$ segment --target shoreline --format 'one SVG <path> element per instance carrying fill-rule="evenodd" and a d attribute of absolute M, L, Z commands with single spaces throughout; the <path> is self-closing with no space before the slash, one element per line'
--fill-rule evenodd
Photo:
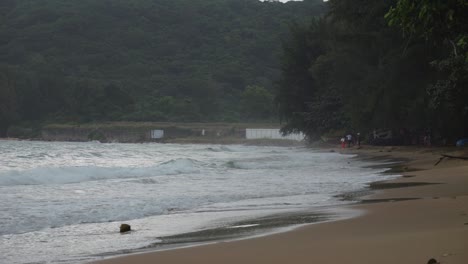
<path fill-rule="evenodd" d="M 239 222 L 235 222 L 231 225 L 179 234 L 171 236 L 157 237 L 162 241 L 153 243 L 145 247 L 118 252 L 110 252 L 94 256 L 102 257 L 102 260 L 95 260 L 85 263 L 98 263 L 103 260 L 111 260 L 116 258 L 146 254 L 212 245 L 219 243 L 226 243 L 258 238 L 289 232 L 304 226 L 336 221 L 349 218 L 355 217 L 359 212 L 348 210 L 344 208 L 338 208 L 330 206 L 325 206 L 319 210 L 297 211 L 278 213 Z M 302 218 L 302 223 L 294 218 Z M 275 223 L 269 223 L 270 221 Z"/>
<path fill-rule="evenodd" d="M 219 243 L 226 243 L 246 240 L 289 232 L 307 225 L 312 225 L 343 220 L 353 218 L 362 213 L 361 210 L 349 209 L 350 206 L 368 202 L 382 202 L 377 200 L 367 201 L 363 201 L 359 198 L 377 190 L 370 184 L 358 190 L 340 194 L 333 196 L 344 204 L 327 205 L 304 209 L 299 211 L 292 209 L 286 210 L 289 212 L 279 212 L 263 216 L 232 223 L 226 226 L 222 226 L 169 236 L 161 237 L 156 237 L 161 241 L 152 243 L 145 247 L 125 250 L 121 252 L 109 252 L 98 256 L 102 256 L 104 260 L 108 260 L 122 257 L 188 248 L 204 246 Z M 394 158 L 380 157 L 373 157 L 371 162 L 375 164 L 362 167 L 364 168 L 387 169 L 383 172 L 379 173 L 382 177 L 386 174 L 396 174 L 394 173 L 387 173 L 387 171 L 394 171 L 396 167 L 401 165 L 403 160 Z M 286 140 L 278 140 L 265 139 L 261 140 L 251 140 L 255 144 L 243 144 L 245 145 L 266 146 L 289 147 L 298 146 Z M 311 150 L 321 153 L 327 153 L 331 152 L 343 155 L 354 155 L 357 153 L 340 153 L 339 149 L 327 147 L 325 148 L 312 148 Z M 368 161 L 364 158 L 356 156 L 354 158 L 359 161 Z M 233 226 L 249 226 L 236 229 L 231 229 Z M 91 263 L 100 262 L 94 259 Z M 191 142 L 186 144 L 197 144 Z M 178 142 L 174 144 L 184 144 Z M 278 142 L 283 144 L 273 144 Z"/>
<path fill-rule="evenodd" d="M 344 154 L 358 154 L 360 158 L 379 159 L 406 160 L 397 170 L 403 176 L 389 181 L 373 183 L 370 188 L 371 194 L 361 197 L 362 203 L 344 206 L 355 210 L 364 211 L 362 215 L 348 219 L 308 224 L 283 233 L 268 234 L 264 236 L 224 242 L 213 242 L 207 245 L 196 245 L 190 247 L 136 254 L 101 260 L 93 263 L 111 264 L 126 263 L 219 263 L 304 263 L 312 260 L 322 263 L 422 263 L 433 257 L 444 263 L 468 263 L 468 254 L 462 251 L 468 247 L 468 206 L 468 161 L 448 160 L 433 168 L 434 163 L 437 159 L 437 149 L 430 150 L 412 147 L 385 148 L 379 147 L 367 147 L 363 149 L 345 149 L 344 151 L 332 150 Z M 445 245 L 450 245 L 451 249 L 441 250 Z M 459 211 L 459 215 L 453 215 L 453 210 Z M 446 174 L 454 177 L 444 177 L 440 174 Z M 427 245 L 426 251 L 421 245 Z M 400 254 L 393 254 L 397 249 Z M 455 221 L 458 225 L 452 227 Z"/>
<path fill-rule="evenodd" d="M 205 241 L 194 241 L 196 242 L 186 241 L 186 242 L 155 246 L 151 243 L 149 246 L 133 250 L 125 250 L 121 252 L 111 252 L 106 254 L 94 255 L 103 258 L 100 260 L 93 260 L 89 262 L 83 262 L 88 264 L 107 262 L 111 263 L 122 258 L 124 262 L 117 263 L 133 263 L 133 259 L 126 260 L 127 257 L 130 257 L 169 251 L 177 251 L 182 249 L 186 249 L 202 247 L 214 245 L 221 243 L 241 242 L 248 240 L 268 237 L 286 233 L 312 225 L 317 225 L 325 223 L 331 223 L 356 217 L 364 213 L 363 210 L 355 209 L 350 209 L 349 206 L 358 204 L 357 203 L 338 206 L 325 206 L 319 210 L 315 210 L 269 215 L 265 218 L 272 218 L 287 219 L 288 216 L 304 216 L 308 217 L 313 216 L 320 220 L 301 223 L 296 223 L 288 225 L 283 225 L 273 228 L 259 228 L 250 232 L 243 233 L 239 232 L 232 237 L 209 239 Z M 210 232 L 215 229 L 206 229 L 208 230 L 198 231 L 173 236 L 175 237 L 182 237 L 195 233 Z M 263 219 L 253 217 L 252 221 L 263 221 Z M 167 237 L 159 237 L 164 240 Z M 224 227 L 219 229 L 230 228 Z"/>
<path fill-rule="evenodd" d="M 286 147 L 308 147 L 307 142 L 303 141 L 299 141 L 284 139 L 250 139 L 228 138 L 207 138 L 203 139 L 195 138 L 189 138 L 169 139 L 162 141 L 154 141 L 132 142 L 109 142 L 89 141 L 91 140 L 83 141 L 57 140 L 47 140 L 39 138 L 22 139 L 20 138 L 0 138 L 0 142 L 3 141 L 17 141 L 40 142 L 50 142 L 73 143 L 86 143 L 109 144 L 176 144 L 183 145 L 187 144 L 200 145 L 227 145 L 225 146 L 234 145 L 257 146 Z M 330 147 L 326 149 L 333 149 L 333 147 Z"/>

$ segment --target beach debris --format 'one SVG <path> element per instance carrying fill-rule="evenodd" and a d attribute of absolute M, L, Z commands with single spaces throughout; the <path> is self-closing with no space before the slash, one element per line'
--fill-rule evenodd
<path fill-rule="evenodd" d="M 426 263 L 429 264 L 438 264 L 441 263 L 436 260 L 437 259 L 432 258 Z"/>
<path fill-rule="evenodd" d="M 468 157 L 460 156 L 456 156 L 444 154 L 441 154 L 441 158 L 438 159 L 440 160 L 433 165 L 436 166 L 440 163 L 440 162 L 446 158 L 453 159 L 457 159 L 468 160 Z"/>
<path fill-rule="evenodd" d="M 131 226 L 127 224 L 121 224 L 120 227 L 120 233 L 123 233 L 131 231 Z"/>
<path fill-rule="evenodd" d="M 435 166 L 437 166 L 442 160 L 446 158 L 446 157 L 443 156 L 440 158 L 439 159 L 434 165 Z"/>

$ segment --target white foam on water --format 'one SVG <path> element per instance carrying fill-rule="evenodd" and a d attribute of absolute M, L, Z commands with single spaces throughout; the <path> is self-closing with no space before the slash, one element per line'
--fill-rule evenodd
<path fill-rule="evenodd" d="M 245 228 L 257 226 L 259 226 L 259 224 L 248 224 L 244 225 L 240 225 L 230 226 L 226 228 L 231 229 Z"/>
<path fill-rule="evenodd" d="M 66 167 L 41 167 L 32 169 L 20 170 L 8 170 L 0 173 L 0 186 L 24 185 L 53 184 L 62 184 L 113 179 L 121 179 L 134 178 L 149 177 L 161 175 L 173 175 L 185 173 L 191 173 L 200 172 L 196 165 L 196 161 L 189 159 L 181 158 L 183 159 L 174 159 L 167 161 L 155 166 L 147 167 L 104 167 L 88 166 Z"/>
<path fill-rule="evenodd" d="M 334 196 L 340 193 L 362 189 L 366 183 L 391 177 L 380 175 L 382 169 L 362 168 L 368 164 L 337 153 L 315 153 L 305 148 L 237 146 L 157 144 L 115 144 L 0 141 L 0 254 L 8 264 L 35 262 L 53 263 L 63 261 L 67 263 L 77 263 L 94 259 L 97 255 L 144 247 L 158 241 L 159 237 L 223 226 L 232 226 L 239 221 L 276 213 L 308 210 L 312 208 L 343 204 Z M 130 223 L 135 231 L 127 235 L 117 233 L 118 225 L 123 222 Z"/>

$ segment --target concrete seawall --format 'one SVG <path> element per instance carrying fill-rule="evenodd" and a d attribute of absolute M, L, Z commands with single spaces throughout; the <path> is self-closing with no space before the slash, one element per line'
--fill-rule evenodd
<path fill-rule="evenodd" d="M 89 124 L 83 125 L 64 125 L 60 124 L 54 125 L 49 125 L 42 128 L 41 133 L 41 139 L 48 141 L 88 141 L 97 140 L 103 142 L 120 142 L 125 143 L 148 142 L 169 142 L 175 139 L 180 139 L 189 138 L 203 140 L 228 138 L 231 139 L 246 139 L 246 128 L 279 128 L 278 124 L 252 124 L 246 123 L 240 124 L 218 123 L 126 123 L 119 123 Z M 163 138 L 152 138 L 152 132 L 158 130 L 163 131 Z"/>

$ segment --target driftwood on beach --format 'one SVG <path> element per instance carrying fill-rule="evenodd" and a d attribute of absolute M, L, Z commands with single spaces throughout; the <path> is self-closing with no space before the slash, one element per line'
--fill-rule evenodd
<path fill-rule="evenodd" d="M 441 154 L 441 156 L 438 161 L 433 165 L 436 166 L 440 163 L 440 162 L 446 158 L 457 159 L 468 160 L 468 157 L 460 156 L 456 156 L 444 154 Z"/>

